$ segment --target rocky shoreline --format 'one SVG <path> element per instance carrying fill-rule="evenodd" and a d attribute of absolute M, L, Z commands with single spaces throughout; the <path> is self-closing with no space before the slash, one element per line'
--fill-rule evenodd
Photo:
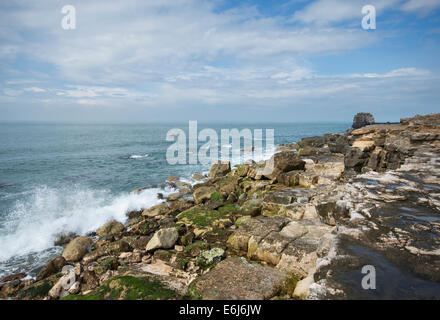
<path fill-rule="evenodd" d="M 264 170 L 265 164 L 250 162 L 231 168 L 229 163 L 214 163 L 207 177 L 197 174 L 193 177 L 201 183 L 191 185 L 171 176 L 166 182 L 177 191 L 167 196 L 162 204 L 137 212 L 128 212 L 126 224 L 111 220 L 93 234 L 72 239 L 66 234 L 64 253 L 44 266 L 35 280 L 26 278 L 26 274 L 15 274 L 0 280 L 0 298 L 85 300 L 100 299 L 387 299 L 440 299 L 440 113 L 403 119 L 398 124 L 374 124 L 371 116 L 363 114 L 356 119 L 354 127 L 344 132 L 303 139 L 299 142 L 281 146 L 273 157 L 274 171 Z M 375 266 L 377 274 L 377 290 L 364 290 L 361 286 L 363 265 Z M 66 272 L 66 266 L 72 266 L 71 271 Z"/>

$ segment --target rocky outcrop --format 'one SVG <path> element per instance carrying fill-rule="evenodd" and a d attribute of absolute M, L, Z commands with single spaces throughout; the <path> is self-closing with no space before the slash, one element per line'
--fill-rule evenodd
<path fill-rule="evenodd" d="M 375 123 L 373 115 L 369 113 L 357 113 L 354 117 L 352 127 L 354 129 L 362 128 L 362 127 L 373 124 Z"/>
<path fill-rule="evenodd" d="M 316 299 L 439 298 L 440 192 L 440 114 L 401 119 L 400 124 L 374 124 L 340 133 L 327 134 L 321 137 L 305 138 L 296 143 L 283 145 L 273 158 L 259 163 L 250 161 L 231 169 L 228 165 L 214 163 L 210 177 L 201 177 L 204 181 L 193 186 L 174 180 L 166 184 L 175 190 L 160 205 L 127 213 L 128 220 L 123 227 L 117 221 L 107 224 L 97 232 L 98 237 L 77 237 L 67 245 L 62 256 L 52 261 L 42 269 L 37 281 L 15 274 L 0 281 L 0 297 L 14 296 L 24 299 L 170 299 L 185 297 L 208 299 Z M 373 292 L 361 288 L 362 269 L 366 264 L 377 267 L 377 290 Z M 75 278 L 71 277 L 68 288 L 62 285 L 60 269 L 66 261 L 74 264 Z"/>
<path fill-rule="evenodd" d="M 215 178 L 224 176 L 231 171 L 231 166 L 229 161 L 225 162 L 219 161 L 217 163 L 212 165 L 208 175 L 208 177 Z"/>

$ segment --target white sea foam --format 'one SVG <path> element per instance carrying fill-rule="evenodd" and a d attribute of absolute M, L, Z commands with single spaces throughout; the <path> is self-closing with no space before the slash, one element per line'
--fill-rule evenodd
<path fill-rule="evenodd" d="M 143 154 L 145 155 L 133 155 L 129 156 L 129 159 L 141 159 L 149 157 L 149 155 L 147 154 Z"/>
<path fill-rule="evenodd" d="M 167 194 L 171 191 L 153 188 L 144 190 L 138 194 L 128 193 L 115 196 L 104 190 L 92 190 L 76 186 L 57 189 L 43 186 L 35 189 L 31 196 L 17 202 L 5 218 L 0 231 L 0 261 L 4 261 L 14 256 L 27 254 L 42 251 L 52 247 L 57 235 L 64 232 L 74 232 L 81 235 L 94 231 L 108 221 L 114 219 L 123 222 L 127 219 L 126 212 L 146 208 L 161 202 L 157 197 L 157 192 Z"/>

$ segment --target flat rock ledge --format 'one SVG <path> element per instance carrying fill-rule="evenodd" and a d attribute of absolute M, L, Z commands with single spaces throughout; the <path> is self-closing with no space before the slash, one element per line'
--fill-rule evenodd
<path fill-rule="evenodd" d="M 191 286 L 194 294 L 202 296 L 206 300 L 261 300 L 268 299 L 280 293 L 286 285 L 289 280 L 289 275 L 285 272 L 254 263 L 249 263 L 246 259 L 238 257 L 230 257 L 221 262 L 211 271 L 195 280 Z"/>

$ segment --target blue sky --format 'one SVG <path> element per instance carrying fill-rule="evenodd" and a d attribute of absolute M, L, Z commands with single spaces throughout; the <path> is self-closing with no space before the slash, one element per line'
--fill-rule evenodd
<path fill-rule="evenodd" d="M 371 111 L 378 121 L 397 121 L 402 117 L 440 111 L 440 0 L 282 0 L 274 1 L 134 0 L 120 1 L 40 0 L 36 1 L 3 1 L 0 5 L 0 121 L 128 121 L 137 122 L 197 120 L 204 121 L 268 121 L 272 122 L 329 121 L 350 121 L 355 113 L 361 111 Z M 376 30 L 363 30 L 361 26 L 363 5 L 374 5 L 377 12 Z M 63 30 L 61 7 L 72 4 L 76 9 L 76 30 Z"/>

